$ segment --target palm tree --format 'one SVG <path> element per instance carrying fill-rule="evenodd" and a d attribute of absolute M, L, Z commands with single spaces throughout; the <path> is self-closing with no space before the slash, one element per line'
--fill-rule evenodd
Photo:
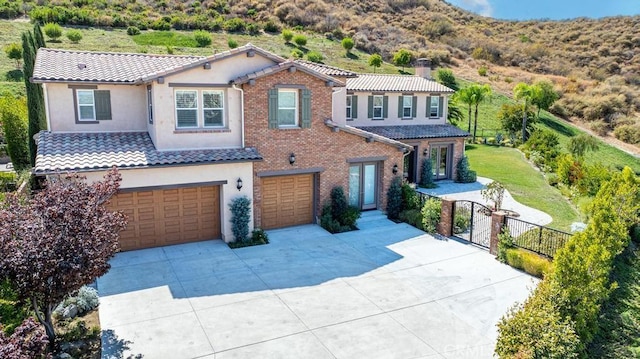
<path fill-rule="evenodd" d="M 471 132 L 471 118 L 472 106 L 474 103 L 474 99 L 473 94 L 470 90 L 470 87 L 466 87 L 462 89 L 461 89 L 455 94 L 454 98 L 462 103 L 468 105 L 468 128 L 467 132 Z"/>
<path fill-rule="evenodd" d="M 525 83 L 519 83 L 513 88 L 514 99 L 517 101 L 523 100 L 523 111 L 522 134 L 522 142 L 524 143 L 526 140 L 527 113 L 528 108 L 535 95 L 535 90 L 534 86 L 529 85 Z"/>
<path fill-rule="evenodd" d="M 479 105 L 490 97 L 492 91 L 490 85 L 485 85 L 473 84 L 467 88 L 471 93 L 471 97 L 473 100 L 473 104 L 475 107 L 474 128 L 472 141 L 475 142 L 476 136 L 478 116 Z"/>

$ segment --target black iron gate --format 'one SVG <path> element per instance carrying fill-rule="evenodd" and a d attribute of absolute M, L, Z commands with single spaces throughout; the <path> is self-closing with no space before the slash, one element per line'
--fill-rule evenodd
<path fill-rule="evenodd" d="M 477 202 L 462 200 L 455 200 L 452 223 L 452 232 L 454 237 L 468 241 L 477 245 L 488 249 L 490 245 L 491 227 L 491 210 L 487 207 Z"/>

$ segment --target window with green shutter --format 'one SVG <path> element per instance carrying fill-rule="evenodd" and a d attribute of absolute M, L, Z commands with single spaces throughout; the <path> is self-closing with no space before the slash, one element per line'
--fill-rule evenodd
<path fill-rule="evenodd" d="M 301 106 L 301 128 L 310 128 L 311 126 L 312 115 L 311 112 L 311 91 L 308 89 L 304 89 L 300 92 L 302 93 Z"/>
<path fill-rule="evenodd" d="M 358 96 L 354 95 L 351 95 L 351 118 L 353 119 L 357 119 L 358 113 Z"/>
<path fill-rule="evenodd" d="M 106 90 L 93 90 L 75 89 L 76 113 L 78 122 L 93 122 L 103 120 L 111 120 L 112 118 L 110 96 L 110 91 Z"/>
<path fill-rule="evenodd" d="M 103 120 L 111 120 L 112 118 L 110 96 L 110 90 L 95 90 L 94 93 L 95 102 L 96 120 L 100 121 Z"/>
<path fill-rule="evenodd" d="M 276 89 L 270 89 L 268 93 L 269 99 L 269 118 L 268 120 L 269 128 L 280 128 L 293 127 L 310 128 L 312 122 L 311 99 L 311 91 L 308 89 L 296 89 L 278 88 Z"/>

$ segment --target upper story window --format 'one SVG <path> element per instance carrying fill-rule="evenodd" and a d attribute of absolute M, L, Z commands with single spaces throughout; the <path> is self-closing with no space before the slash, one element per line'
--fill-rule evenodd
<path fill-rule="evenodd" d="M 382 119 L 385 117 L 383 116 L 384 110 L 384 96 L 376 95 L 374 96 L 373 97 L 373 114 L 372 118 L 375 119 Z"/>
<path fill-rule="evenodd" d="M 278 126 L 298 126 L 298 90 L 278 90 Z"/>
<path fill-rule="evenodd" d="M 268 101 L 269 105 L 268 118 L 268 122 L 269 128 L 307 128 L 311 127 L 311 91 L 305 88 L 298 89 L 296 85 L 291 85 L 291 88 L 273 88 L 268 91 Z"/>
<path fill-rule="evenodd" d="M 224 126 L 223 115 L 223 91 L 202 91 L 203 103 L 203 111 L 204 125 L 205 127 L 220 126 Z"/>
<path fill-rule="evenodd" d="M 429 117 L 431 118 L 435 118 L 440 117 L 440 97 L 436 96 L 431 96 L 433 97 L 429 97 Z"/>
<path fill-rule="evenodd" d="M 151 85 L 147 85 L 146 90 L 147 88 L 147 98 L 148 116 L 148 120 L 149 124 L 153 124 L 153 119 L 152 92 L 152 87 Z"/>
<path fill-rule="evenodd" d="M 112 120 L 110 96 L 110 91 L 106 90 L 82 89 L 74 89 L 74 100 L 76 109 L 75 114 L 77 123 L 94 123 L 103 120 Z"/>
<path fill-rule="evenodd" d="M 413 96 L 402 96 L 402 118 L 409 118 L 413 117 Z"/>
<path fill-rule="evenodd" d="M 352 104 L 353 96 L 351 95 L 347 95 L 346 98 L 346 119 L 349 120 L 353 118 L 352 115 Z"/>
<path fill-rule="evenodd" d="M 224 126 L 224 92 L 220 90 L 175 90 L 175 96 L 176 118 L 176 128 L 220 127 Z"/>

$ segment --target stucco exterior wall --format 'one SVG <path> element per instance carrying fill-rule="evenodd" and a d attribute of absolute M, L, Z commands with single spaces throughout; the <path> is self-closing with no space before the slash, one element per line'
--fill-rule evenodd
<path fill-rule="evenodd" d="M 223 239 L 228 242 L 233 239 L 230 220 L 231 216 L 229 208 L 230 201 L 235 197 L 244 195 L 253 201 L 253 162 L 239 162 L 224 164 L 209 164 L 186 166 L 179 166 L 136 169 L 121 169 L 120 173 L 122 177 L 121 188 L 142 188 L 146 187 L 201 183 L 220 181 L 227 181 L 227 183 L 221 186 L 220 196 L 221 230 Z M 89 182 L 100 181 L 107 171 L 83 172 Z M 242 178 L 243 186 L 239 192 L 236 187 L 238 178 Z M 253 230 L 253 219 L 250 223 L 250 230 Z"/>
<path fill-rule="evenodd" d="M 49 122 L 51 126 L 50 130 L 60 132 L 94 132 L 117 131 L 146 131 L 146 87 L 129 85 L 97 85 L 97 90 L 110 90 L 110 95 L 112 119 L 100 121 L 96 123 L 76 123 L 75 106 L 73 96 L 74 90 L 65 83 L 48 83 L 45 88 L 47 92 L 48 110 Z"/>
<path fill-rule="evenodd" d="M 397 147 L 377 142 L 370 143 L 364 138 L 343 131 L 334 132 L 324 124 L 324 119 L 332 117 L 332 88 L 326 86 L 324 81 L 300 71 L 293 72 L 283 71 L 273 75 L 258 79 L 254 85 L 244 85 L 245 97 L 245 125 L 246 145 L 257 147 L 265 160 L 254 164 L 254 212 L 255 224 L 258 228 L 261 223 L 261 204 L 262 195 L 261 180 L 258 174 L 265 171 L 284 171 L 322 168 L 316 182 L 316 194 L 318 198 L 315 209 L 318 215 L 322 206 L 329 198 L 331 189 L 335 186 L 342 186 L 348 194 L 349 166 L 348 160 L 367 157 L 386 157 L 379 168 L 378 189 L 378 208 L 386 209 L 386 192 L 393 174 L 392 170 L 394 163 L 399 166 L 401 175 L 403 160 L 403 154 Z M 269 129 L 268 124 L 268 91 L 277 85 L 304 86 L 312 91 L 311 102 L 312 123 L 310 128 L 282 129 Z M 292 166 L 289 162 L 290 153 L 295 153 L 296 161 Z"/>
<path fill-rule="evenodd" d="M 368 97 L 373 93 L 361 92 L 356 92 L 352 94 L 357 96 L 358 110 L 357 118 L 347 121 L 347 125 L 358 126 L 378 126 L 401 125 L 446 124 L 448 99 L 445 95 L 439 94 L 433 94 L 433 96 L 444 96 L 442 116 L 438 118 L 430 118 L 427 113 L 427 98 L 430 94 L 422 93 L 415 93 L 412 95 L 417 97 L 417 112 L 415 118 L 404 119 L 398 116 L 398 99 L 403 93 L 384 93 L 385 96 L 388 96 L 388 116 L 383 120 L 373 120 L 368 118 Z M 344 109 L 344 105 L 341 107 Z"/>

